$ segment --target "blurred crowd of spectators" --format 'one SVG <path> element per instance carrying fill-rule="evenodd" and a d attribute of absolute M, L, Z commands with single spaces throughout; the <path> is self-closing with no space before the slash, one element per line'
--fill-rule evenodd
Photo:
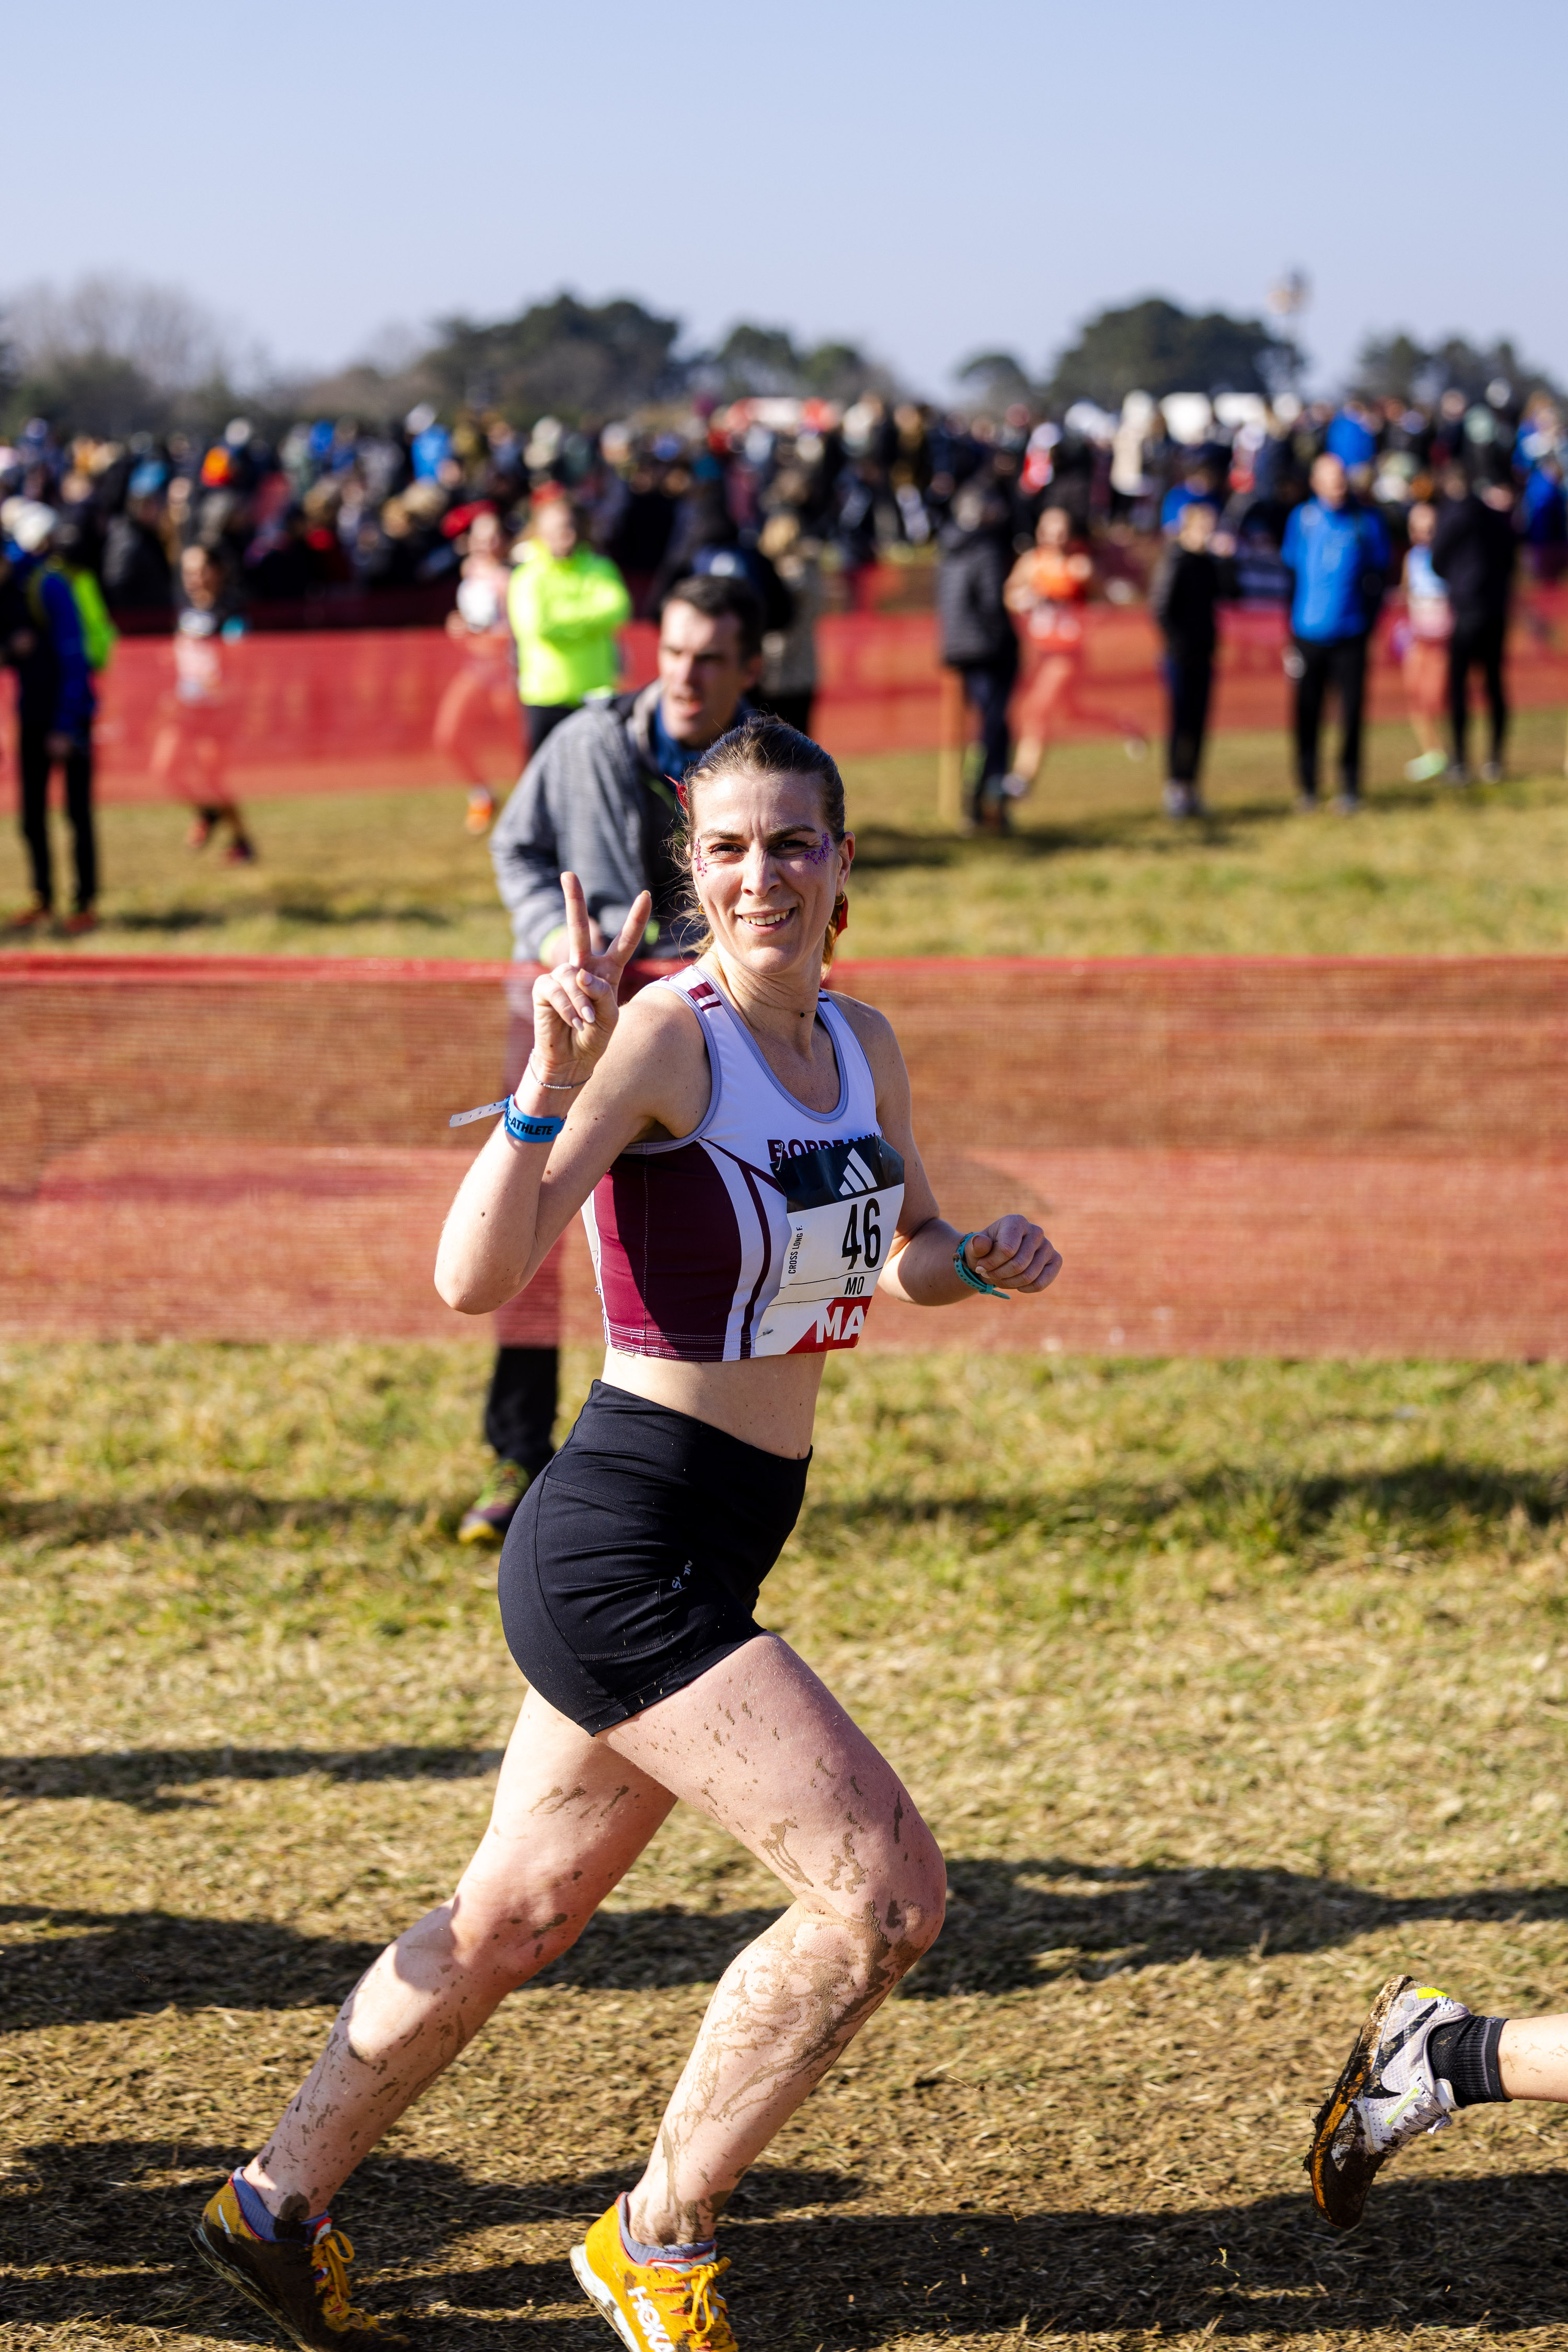
<path fill-rule="evenodd" d="M 1326 448 L 1344 458 L 1355 493 L 1378 507 L 1400 547 L 1403 514 L 1454 480 L 1505 482 L 1516 492 L 1516 528 L 1535 576 L 1553 580 L 1568 565 L 1563 420 L 1543 395 L 1521 403 L 1500 382 L 1477 399 L 1453 389 L 1421 406 L 1400 399 L 1311 405 L 1245 394 L 1129 395 L 1117 415 L 1080 402 L 1054 420 L 1016 404 L 1000 415 L 949 415 L 927 404 L 864 396 L 844 411 L 826 402 L 763 399 L 584 432 L 546 417 L 523 433 L 495 413 L 441 418 L 427 405 L 382 425 L 344 418 L 299 422 L 274 439 L 240 418 L 210 441 L 184 434 L 61 444 L 38 418 L 0 450 L 0 499 L 21 496 L 52 507 L 75 559 L 96 572 L 116 614 L 166 614 L 180 603 L 182 552 L 199 545 L 221 569 L 228 605 L 309 608 L 316 600 L 412 591 L 455 593 L 473 516 L 489 510 L 514 537 L 526 529 L 531 499 L 547 483 L 569 489 L 597 546 L 618 564 L 643 614 L 699 552 L 731 546 L 767 594 L 749 551 L 816 561 L 843 578 L 848 602 L 872 565 L 936 553 L 966 484 L 984 488 L 997 527 L 1026 547 L 1046 506 L 1062 507 L 1098 552 L 1099 592 L 1123 602 L 1143 593 L 1154 552 L 1194 498 L 1212 501 L 1234 541 L 1243 598 L 1266 603 L 1283 593 L 1278 554 L 1289 509 L 1305 498 L 1312 460 Z"/>

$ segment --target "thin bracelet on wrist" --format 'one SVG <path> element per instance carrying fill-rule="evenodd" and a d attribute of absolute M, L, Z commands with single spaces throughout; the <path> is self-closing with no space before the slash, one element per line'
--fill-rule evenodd
<path fill-rule="evenodd" d="M 534 1084 L 546 1091 L 577 1091 L 587 1083 L 587 1079 L 563 1085 L 542 1080 L 531 1069 L 531 1052 L 526 1064 L 524 1075 Z"/>

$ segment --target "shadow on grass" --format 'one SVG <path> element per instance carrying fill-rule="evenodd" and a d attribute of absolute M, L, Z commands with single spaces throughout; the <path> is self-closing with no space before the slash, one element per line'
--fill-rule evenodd
<path fill-rule="evenodd" d="M 340 906 L 307 891 L 280 890 L 258 899 L 246 899 L 243 910 L 246 914 L 268 913 L 279 920 L 322 928 L 355 926 L 370 923 L 394 923 L 437 929 L 452 928 L 456 918 L 445 908 L 421 902 L 371 902 L 349 900 Z"/>
<path fill-rule="evenodd" d="M 1005 1993 L 1068 1977 L 1088 1979 L 1190 1959 L 1321 1951 L 1375 1933 L 1387 1938 L 1432 1923 L 1568 1920 L 1568 1886 L 1497 1885 L 1406 1897 L 1282 1869 L 1192 1869 L 1157 1864 L 1119 1868 L 1056 1856 L 1017 1861 L 960 1859 L 949 1863 L 950 1910 L 941 1940 L 901 1987 L 903 1999 Z M 307 1934 L 269 1919 L 229 1921 L 148 1911 L 112 1913 L 0 1906 L 0 1927 L 16 1931 L 0 1948 L 0 2022 L 11 2032 L 148 2015 L 166 2008 L 244 2010 L 337 2005 L 375 1956 L 379 1945 Z M 780 1906 L 706 1911 L 671 1906 L 598 1913 L 575 1947 L 534 1981 L 595 1990 L 642 1990 L 714 1982 L 733 1957 L 777 1917 Z"/>
<path fill-rule="evenodd" d="M 1511 1470 L 1439 1455 L 1392 1467 L 1300 1475 L 1258 1464 L 1215 1465 L 1199 1475 L 1143 1485 L 1111 1476 L 1054 1492 L 1021 1490 L 922 1497 L 882 1489 L 847 1498 L 808 1498 L 801 1525 L 808 1540 L 862 1531 L 868 1526 L 916 1527 L 945 1518 L 994 1537 L 1026 1526 L 1051 1532 L 1112 1517 L 1123 1538 L 1187 1508 L 1201 1515 L 1206 1526 L 1255 1522 L 1261 1508 L 1303 1538 L 1314 1537 L 1347 1510 L 1398 1523 L 1414 1539 L 1438 1536 L 1457 1523 L 1497 1527 L 1521 1514 L 1531 1528 L 1542 1528 L 1568 1510 L 1568 1470 Z M 381 1528 L 424 1520 L 428 1505 L 384 1496 L 268 1496 L 248 1488 L 192 1486 L 168 1491 L 81 1501 L 69 1496 L 0 1501 L 0 1538 L 92 1544 L 153 1529 L 210 1536 L 280 1533 L 310 1536 L 368 1522 Z M 1363 1416 L 1369 1426 L 1397 1423 L 1391 1412 Z"/>
<path fill-rule="evenodd" d="M 937 870 L 979 866 L 1014 866 L 1047 860 L 1069 853 L 1121 853 L 1173 859 L 1211 853 L 1300 821 L 1287 802 L 1261 799 L 1207 808 L 1198 821 L 1176 826 L 1154 806 L 1033 822 L 1004 835 L 917 832 L 874 822 L 857 831 L 856 866 L 863 871 Z M 1417 793 L 1378 793 L 1378 804 L 1405 809 L 1427 804 Z"/>
<path fill-rule="evenodd" d="M 201 1799 L 181 1798 L 171 1791 L 223 1780 L 266 1782 L 319 1774 L 335 1783 L 472 1779 L 488 1776 L 499 1768 L 502 1749 L 388 1745 L 363 1750 L 267 1749 L 241 1747 L 156 1749 L 0 1758 L 0 1795 L 17 1800 L 92 1799 L 120 1802 L 143 1812 L 162 1812 L 203 1803 Z"/>
<path fill-rule="evenodd" d="M 0 1498 L 0 1539 L 43 1539 L 69 1544 L 97 1543 L 150 1530 L 215 1537 L 279 1533 L 306 1536 L 335 1532 L 347 1526 L 368 1523 L 381 1529 L 424 1519 L 429 1504 L 374 1494 L 321 1496 L 270 1496 L 244 1486 L 211 1486 L 191 1483 L 171 1490 L 84 1500 L 68 1496 L 34 1500 Z"/>
<path fill-rule="evenodd" d="M 1254 1528 L 1266 1516 L 1279 1542 L 1312 1541 L 1344 1516 L 1384 1520 L 1413 1542 L 1444 1540 L 1457 1527 L 1500 1527 L 1521 1517 L 1533 1528 L 1546 1528 L 1568 1510 L 1568 1471 L 1513 1471 L 1438 1456 L 1387 1468 L 1301 1475 L 1255 1465 L 1220 1465 L 1196 1476 L 1145 1485 L 1110 1478 L 1054 1493 L 994 1492 L 982 1496 L 921 1497 L 883 1490 L 844 1500 L 807 1498 L 801 1523 L 807 1542 L 863 1534 L 868 1525 L 906 1529 L 944 1519 L 995 1540 L 1027 1526 L 1052 1535 L 1099 1528 L 1123 1548 L 1130 1538 L 1187 1510 L 1211 1529 Z"/>
<path fill-rule="evenodd" d="M 203 929 L 222 928 L 232 919 L 232 909 L 223 910 L 211 908 L 175 907 L 172 908 L 120 910 L 104 917 L 101 929 L 106 931 L 123 931 L 137 934 L 174 935 Z"/>
<path fill-rule="evenodd" d="M 959 2340 L 1131 2329 L 1297 2340 L 1385 2328 L 1405 2341 L 1420 2330 L 1559 2328 L 1568 2269 L 1563 2230 L 1568 2179 L 1563 2172 L 1500 2172 L 1489 2179 L 1442 2179 L 1429 2166 L 1380 2181 L 1362 2230 L 1346 2240 L 1317 2221 L 1303 2189 L 1161 2210 L 1021 2210 L 990 2193 L 984 2175 L 936 2210 L 884 2213 L 843 2210 L 861 2193 L 852 2175 L 760 2166 L 742 2186 L 723 2236 L 734 2268 L 724 2283 L 741 2341 L 848 2352 L 920 2336 Z M 7 2317 L 16 2328 L 174 2326 L 258 2341 L 245 2306 L 195 2264 L 184 2242 L 204 2198 L 241 2149 L 84 2137 L 16 2148 L 4 2221 Z M 370 2308 L 410 2314 L 417 2342 L 515 2352 L 519 2326 L 552 2326 L 551 2308 L 581 2306 L 564 2252 L 463 2265 L 463 2240 L 542 2221 L 586 2226 L 628 2182 L 636 2167 L 516 2183 L 472 2178 L 456 2162 L 375 2155 L 336 2201 L 360 2253 L 355 2291 Z M 897 2095 L 889 2129 L 908 2126 Z"/>
<path fill-rule="evenodd" d="M 434 929 L 452 929 L 456 918 L 447 908 L 422 903 L 347 901 L 339 906 L 309 891 L 285 887 L 258 893 L 247 891 L 223 904 L 203 906 L 172 905 L 114 909 L 104 918 L 102 930 L 173 936 L 199 929 L 224 928 L 237 921 L 268 918 L 301 926 L 329 929 L 375 923 L 392 923 Z"/>

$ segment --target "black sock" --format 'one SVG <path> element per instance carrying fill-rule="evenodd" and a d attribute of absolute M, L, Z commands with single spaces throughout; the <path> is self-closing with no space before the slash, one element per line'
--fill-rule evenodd
<path fill-rule="evenodd" d="M 1505 2102 L 1510 2097 L 1502 2086 L 1497 2053 L 1506 2019 L 1469 2014 L 1459 2020 L 1434 2028 L 1426 2047 L 1435 2076 L 1448 2081 L 1458 2108 L 1476 2104 Z"/>

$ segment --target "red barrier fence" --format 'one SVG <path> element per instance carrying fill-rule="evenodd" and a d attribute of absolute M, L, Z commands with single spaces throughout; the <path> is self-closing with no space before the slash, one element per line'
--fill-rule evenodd
<path fill-rule="evenodd" d="M 1447 959 L 1249 959 L 846 963 L 838 983 L 888 1010 L 910 1063 L 918 1133 L 946 1213 L 972 1225 L 1011 1205 L 1038 1215 L 1065 1253 L 1066 1272 L 1041 1302 L 975 1300 L 937 1314 L 877 1302 L 868 1345 L 1174 1353 L 1568 1356 L 1568 957 Z M 477 1135 L 445 1119 L 497 1092 L 519 967 L 338 961 L 37 958 L 0 962 L 0 1331 L 14 1336 L 222 1338 L 435 1337 L 472 1329 L 436 1299 L 429 1276 L 441 1219 Z M 562 1280 L 528 1292 L 506 1328 L 514 1339 L 596 1332 L 585 1252 L 577 1228 L 562 1250 Z"/>
<path fill-rule="evenodd" d="M 175 694 L 174 650 L 168 638 L 126 639 L 103 684 L 100 728 L 101 796 L 110 801 L 195 793 L 206 761 L 217 760 L 236 793 L 251 795 L 425 786 L 466 779 L 509 785 L 521 764 L 519 711 L 505 661 L 486 669 L 437 629 L 363 630 L 252 635 L 220 649 L 216 699 L 183 704 Z M 936 747 L 942 738 L 942 677 L 934 616 L 930 613 L 830 614 L 819 624 L 820 690 L 814 729 L 838 755 Z M 1121 731 L 1129 721 L 1152 735 L 1164 724 L 1158 636 L 1142 606 L 1090 606 L 1078 707 L 1058 722 L 1064 739 Z M 1226 614 L 1214 712 L 1218 728 L 1275 729 L 1287 723 L 1288 690 L 1281 668 L 1283 616 L 1268 610 Z M 1568 588 L 1533 589 L 1519 606 L 1509 656 L 1512 693 L 1523 707 L 1568 701 Z M 1380 635 L 1369 688 L 1373 717 L 1397 718 L 1405 709 L 1398 670 L 1388 656 L 1386 629 Z M 641 684 L 654 674 L 655 630 L 640 623 L 625 632 L 626 683 Z"/>

